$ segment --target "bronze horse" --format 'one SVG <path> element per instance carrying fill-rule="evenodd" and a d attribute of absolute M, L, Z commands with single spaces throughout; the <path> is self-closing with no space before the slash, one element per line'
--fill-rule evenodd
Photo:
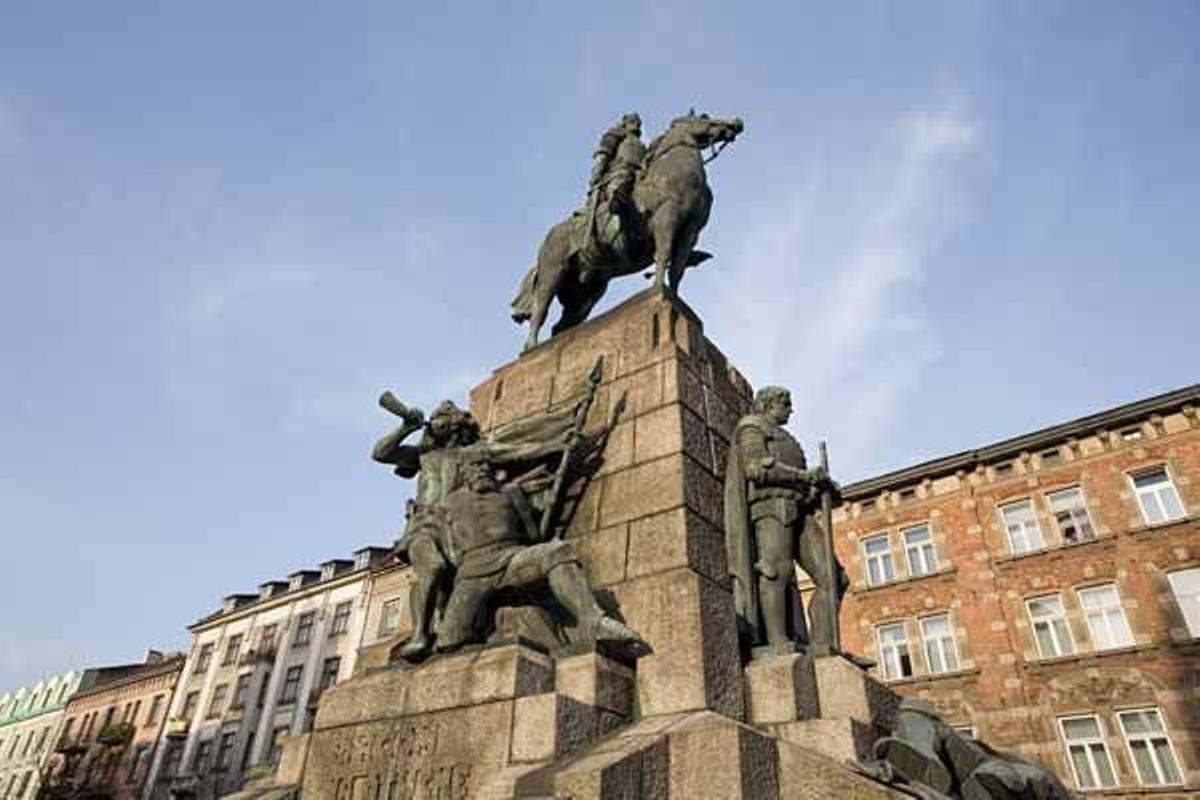
<path fill-rule="evenodd" d="M 677 291 L 686 267 L 699 264 L 711 256 L 693 248 L 712 208 L 712 194 L 706 179 L 704 149 L 728 145 L 745 129 L 742 120 L 713 118 L 693 113 L 674 119 L 668 129 L 650 145 L 633 193 L 633 208 L 608 230 L 619 230 L 605 250 L 587 252 L 586 226 L 590 225 L 586 212 L 577 212 L 550 229 L 539 250 L 537 262 L 524 276 L 512 305 L 512 317 L 518 323 L 529 321 L 529 332 L 523 350 L 535 347 L 552 299 L 557 298 L 563 310 L 552 330 L 554 336 L 584 321 L 597 301 L 603 296 L 612 277 L 634 274 L 655 263 L 654 286 L 662 286 L 665 276 L 671 289 Z"/>

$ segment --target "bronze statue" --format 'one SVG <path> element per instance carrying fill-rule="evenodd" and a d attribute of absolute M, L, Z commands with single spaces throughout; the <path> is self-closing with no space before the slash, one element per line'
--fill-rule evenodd
<path fill-rule="evenodd" d="M 551 228 L 540 247 L 536 264 L 525 274 L 512 305 L 512 318 L 519 323 L 529 321 L 529 332 L 523 349 L 535 347 L 552 299 L 560 300 L 562 315 L 551 331 L 553 336 L 585 320 L 613 277 L 639 273 L 653 261 L 655 286 L 663 285 L 665 277 L 672 290 L 678 290 L 685 269 L 711 257 L 694 248 L 712 206 L 712 194 L 706 179 L 704 149 L 714 148 L 714 156 L 745 129 L 741 119 L 726 120 L 693 113 L 675 119 L 641 156 L 640 119 L 629 114 L 603 138 L 597 152 L 587 206 Z"/>
<path fill-rule="evenodd" d="M 540 419 L 540 429 L 531 424 L 524 437 L 514 437 L 518 441 L 481 441 L 479 426 L 470 413 L 447 400 L 440 404 L 426 422 L 423 412 L 399 402 L 391 392 L 384 392 L 379 405 L 401 417 L 404 422 L 380 439 L 373 449 L 373 460 L 395 465 L 394 473 L 405 478 L 417 478 L 416 493 L 408 508 L 404 535 L 397 544 L 397 554 L 411 562 L 417 577 L 410 594 L 410 611 L 414 632 L 401 653 L 407 657 L 417 657 L 428 652 L 433 643 L 431 621 L 439 594 L 445 599 L 445 584 L 452 573 L 449 520 L 445 507 L 445 499 L 463 484 L 461 470 L 464 460 L 481 452 L 510 467 L 527 466 L 561 454 L 565 446 L 563 436 L 574 420 L 570 414 L 547 415 Z M 423 433 L 417 445 L 403 444 L 407 437 L 419 430 Z"/>
<path fill-rule="evenodd" d="M 837 489 L 824 468 L 809 469 L 802 447 L 784 428 L 792 413 L 791 394 L 782 387 L 768 386 L 755 395 L 752 413 L 742 418 L 735 427 L 725 475 L 726 546 L 739 626 L 743 639 L 752 649 L 766 646 L 769 652 L 784 652 L 804 643 L 817 654 L 838 653 L 836 627 L 840 598 L 849 584 L 844 571 L 824 542 L 823 523 L 817 519 L 824 494 L 831 500 Z M 818 587 L 810 608 L 811 633 L 808 637 L 796 582 L 795 565 L 797 561 Z"/>
<path fill-rule="evenodd" d="M 451 523 L 452 549 L 456 553 L 453 587 L 438 627 L 436 649 L 453 650 L 478 639 L 479 632 L 488 625 L 483 616 L 491 600 L 502 591 L 543 588 L 571 615 L 584 640 L 615 642 L 642 650 L 646 647 L 639 634 L 606 613 L 596 601 L 572 543 L 556 537 L 540 542 L 534 509 L 520 484 L 499 485 L 488 457 L 481 453 L 464 467 L 465 485 L 451 493 L 444 502 Z"/>
<path fill-rule="evenodd" d="M 402 418 L 402 424 L 376 442 L 373 459 L 393 465 L 398 476 L 417 479 L 416 497 L 409 503 L 404 534 L 396 546 L 397 554 L 413 565 L 416 579 L 409 594 L 413 633 L 397 652 L 398 657 L 416 661 L 435 649 L 446 650 L 483 640 L 491 627 L 486 615 L 494 596 L 542 586 L 548 590 L 531 605 L 557 604 L 569 619 L 570 641 L 618 641 L 635 657 L 646 647 L 638 635 L 602 611 L 591 592 L 572 545 L 559 539 L 561 516 L 568 484 L 587 475 L 588 457 L 600 453 L 625 404 L 623 396 L 614 406 L 610 420 L 597 436 L 585 437 L 582 430 L 601 378 L 602 360 L 597 358 L 582 398 L 574 405 L 500 426 L 485 439 L 472 415 L 447 399 L 426 420 L 423 413 L 400 402 L 388 391 L 380 399 L 380 405 Z M 419 429 L 424 433 L 416 446 L 403 443 Z"/>
<path fill-rule="evenodd" d="M 1071 794 L 1052 771 L 1036 761 L 1017 754 L 1000 752 L 983 742 L 959 733 L 945 724 L 932 705 L 922 700 L 907 698 L 900 703 L 892 735 L 877 740 L 874 749 L 877 760 L 863 765 L 864 771 L 885 782 L 902 785 L 924 800 L 1070 800 Z"/>

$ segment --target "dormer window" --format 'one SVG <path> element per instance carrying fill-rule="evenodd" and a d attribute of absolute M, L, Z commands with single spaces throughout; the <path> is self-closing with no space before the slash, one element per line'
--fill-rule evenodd
<path fill-rule="evenodd" d="M 295 575 L 290 578 L 289 585 L 289 590 L 293 591 L 300 588 L 303 584 L 303 575 Z"/>

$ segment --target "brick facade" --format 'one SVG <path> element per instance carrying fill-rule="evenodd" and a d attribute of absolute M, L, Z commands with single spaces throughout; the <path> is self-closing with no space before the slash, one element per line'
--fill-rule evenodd
<path fill-rule="evenodd" d="M 1200 578 L 1200 385 L 846 487 L 844 505 L 835 514 L 835 545 L 853 583 L 842 617 L 843 645 L 878 661 L 877 673 L 900 693 L 934 702 L 952 725 L 971 726 L 979 737 L 1002 749 L 1020 750 L 1056 768 L 1069 785 L 1121 796 L 1194 796 L 1200 785 L 1200 602 L 1186 595 Z M 1150 524 L 1134 485 L 1136 478 L 1156 497 L 1163 519 Z M 881 644 L 902 637 L 908 658 Z M 1150 726 L 1140 742 L 1124 733 Z M 936 562 L 921 547 L 928 532 Z M 1068 754 L 1068 729 L 1074 742 L 1075 767 Z M 950 630 L 954 643 L 936 644 Z M 1164 473 L 1170 484 L 1154 483 Z"/>

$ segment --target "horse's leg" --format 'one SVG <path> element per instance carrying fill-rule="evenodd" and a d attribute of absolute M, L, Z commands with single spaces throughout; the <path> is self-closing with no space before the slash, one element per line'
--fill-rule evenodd
<path fill-rule="evenodd" d="M 655 270 L 654 287 L 662 287 L 672 258 L 677 227 L 676 222 L 675 203 L 669 202 L 663 204 L 656 212 L 651 224 L 651 234 L 654 240 L 654 256 Z"/>
<path fill-rule="evenodd" d="M 668 276 L 670 288 L 677 293 L 684 273 L 687 268 L 688 259 L 698 239 L 699 231 L 690 226 L 685 226 L 677 235 L 671 258 Z"/>
<path fill-rule="evenodd" d="M 539 263 L 538 267 L 540 280 L 535 292 L 535 299 L 528 324 L 529 331 L 521 352 L 525 352 L 537 346 L 539 333 L 546 319 L 550 305 L 558 290 L 558 286 L 562 279 L 563 271 L 561 265 L 542 263 L 543 259 L 539 253 Z"/>

